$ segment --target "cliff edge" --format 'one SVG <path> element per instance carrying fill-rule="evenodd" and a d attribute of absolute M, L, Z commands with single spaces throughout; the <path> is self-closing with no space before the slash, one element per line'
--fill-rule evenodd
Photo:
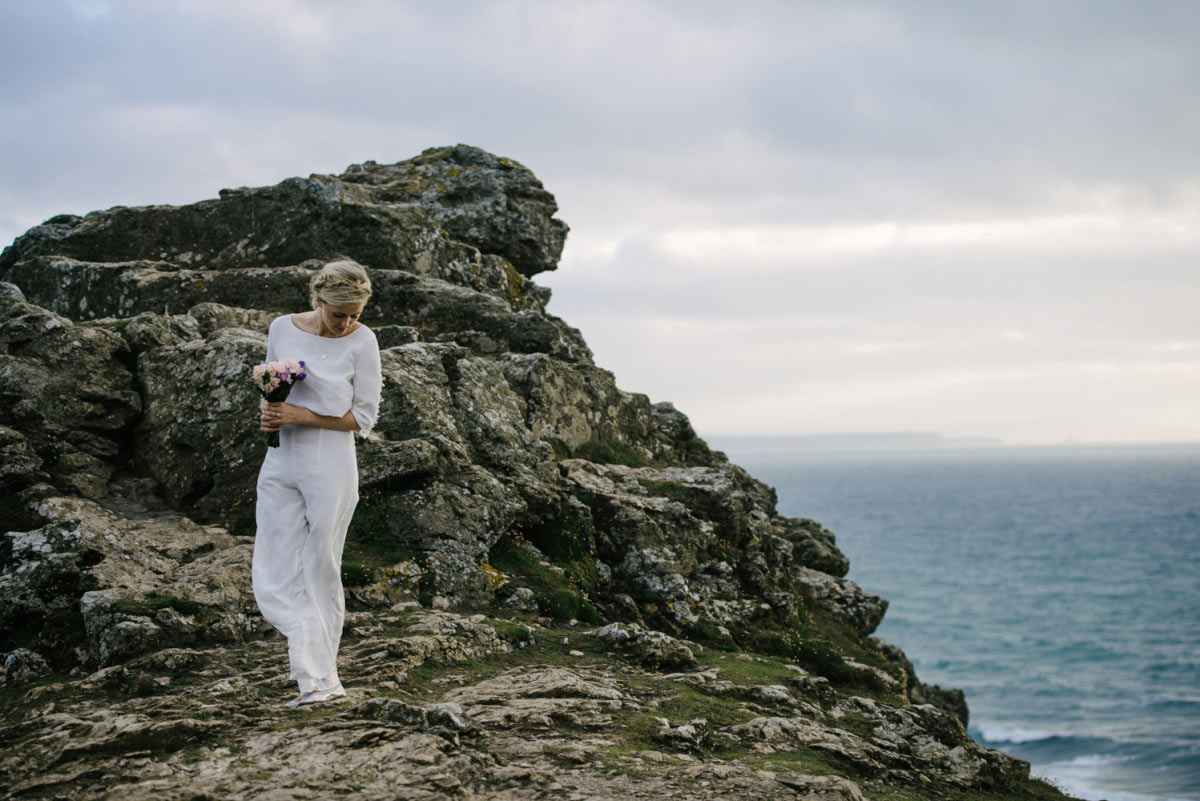
<path fill-rule="evenodd" d="M 4 661 L 0 785 L 18 798 L 578 798 L 981 799 L 1062 797 L 1028 775 L 1028 765 L 971 740 L 963 694 L 920 683 L 902 651 L 871 636 L 888 603 L 845 578 L 849 562 L 820 523 L 777 515 L 775 492 L 708 447 L 674 406 L 623 390 L 594 360 L 580 332 L 545 310 L 550 293 L 530 279 L 556 267 L 567 233 L 552 195 L 522 164 L 460 144 L 388 166 L 370 162 L 269 187 L 233 189 L 192 205 L 125 208 L 55 217 L 23 234 L 0 255 L 0 648 Z M 266 325 L 276 314 L 308 308 L 307 280 L 322 260 L 347 254 L 368 267 L 376 290 L 362 317 L 379 338 L 385 386 L 378 427 L 358 445 L 361 500 L 348 536 L 343 569 L 349 609 L 339 666 L 350 694 L 346 702 L 283 710 L 288 691 L 286 645 L 259 616 L 250 588 L 256 475 L 265 451 L 249 369 L 264 358 Z"/>

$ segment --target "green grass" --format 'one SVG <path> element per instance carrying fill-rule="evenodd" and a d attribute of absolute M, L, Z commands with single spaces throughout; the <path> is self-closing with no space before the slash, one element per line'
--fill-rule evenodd
<path fill-rule="evenodd" d="M 355 561 L 350 561 L 343 558 L 341 569 L 341 580 L 343 585 L 347 587 L 356 587 L 365 585 L 371 582 L 374 576 L 375 568 L 369 566 Z"/>
<path fill-rule="evenodd" d="M 575 458 L 581 458 L 599 464 L 617 464 L 632 467 L 641 467 L 662 466 L 649 460 L 635 449 L 622 443 L 606 440 L 591 440 L 574 449 L 571 455 Z"/>
<path fill-rule="evenodd" d="M 150 606 L 154 609 L 172 608 L 181 614 L 188 615 L 194 615 L 200 612 L 202 608 L 201 604 L 193 601 L 172 596 L 160 596 L 150 598 Z"/>
<path fill-rule="evenodd" d="M 566 572 L 561 575 L 542 564 L 510 534 L 499 539 L 489 554 L 488 563 L 518 585 L 524 586 L 533 591 L 540 612 L 560 623 L 575 619 L 595 624 L 601 622 L 599 614 L 572 575 Z"/>
<path fill-rule="evenodd" d="M 748 744 L 733 741 L 719 733 L 718 729 L 747 722 L 763 713 L 749 710 L 736 695 L 713 695 L 687 684 L 665 681 L 660 675 L 638 671 L 621 677 L 622 684 L 635 696 L 658 701 L 649 708 L 642 710 L 618 710 L 613 713 L 615 727 L 621 735 L 612 737 L 617 743 L 604 750 L 611 756 L 632 755 L 645 750 L 671 750 L 671 746 L 656 739 L 661 727 L 660 718 L 667 718 L 673 727 L 698 719 L 704 719 L 713 733 L 696 749 L 703 755 L 728 759 L 742 758 L 754 753 Z M 781 661 L 769 658 L 756 658 L 746 661 L 726 653 L 705 651 L 697 657 L 701 668 L 719 668 L 721 678 L 746 687 L 762 685 L 783 684 L 796 673 L 787 669 Z"/>
<path fill-rule="evenodd" d="M 203 761 L 209 756 L 209 752 L 207 748 L 192 747 L 185 750 L 180 757 L 180 762 L 185 765 Z"/>
<path fill-rule="evenodd" d="M 834 687 L 893 705 L 905 705 L 907 701 L 903 694 L 903 675 L 901 669 L 865 643 L 861 635 L 830 614 L 797 597 L 800 612 L 787 622 L 771 619 L 757 621 L 755 626 L 733 631 L 734 640 L 746 651 L 780 657 L 829 680 Z M 873 672 L 848 664 L 848 659 L 882 671 L 896 680 L 896 685 L 890 685 Z"/>
<path fill-rule="evenodd" d="M 230 533 L 235 536 L 244 537 L 252 537 L 256 536 L 257 526 L 256 516 L 254 512 L 246 512 L 236 518 L 233 522 L 230 528 Z"/>
<path fill-rule="evenodd" d="M 725 651 L 736 651 L 741 650 L 731 634 L 723 634 L 716 624 L 705 618 L 700 618 L 694 623 L 690 625 L 690 632 L 694 639 L 698 641 L 703 645 Z"/>
<path fill-rule="evenodd" d="M 680 482 L 667 481 L 639 478 L 639 483 L 649 492 L 653 495 L 666 497 L 683 505 L 688 506 L 693 493 L 692 488 Z"/>
<path fill-rule="evenodd" d="M 15 710 L 24 713 L 28 695 L 35 687 L 52 686 L 40 696 L 38 702 L 51 699 L 60 704 L 67 703 L 86 697 L 87 693 L 78 689 L 77 685 L 73 683 L 76 679 L 65 673 L 53 673 L 22 683 L 0 686 L 0 710 Z"/>
<path fill-rule="evenodd" d="M 179 598 L 175 596 L 158 596 L 151 594 L 144 603 L 131 602 L 122 604 L 117 607 L 117 611 L 125 615 L 151 617 L 155 611 L 167 608 L 171 608 L 183 615 L 196 615 L 201 613 L 204 609 L 203 605 L 191 600 Z"/>
<path fill-rule="evenodd" d="M 816 639 L 810 639 L 811 633 L 795 628 L 786 628 L 777 630 L 766 629 L 746 632 L 749 649 L 770 655 L 782 657 L 831 680 L 837 679 L 843 681 L 849 677 L 842 656 L 827 643 Z"/>
<path fill-rule="evenodd" d="M 723 539 L 717 538 L 706 547 L 705 553 L 708 558 L 717 561 L 724 561 L 730 564 L 734 564 L 736 560 L 735 552 L 733 546 L 727 541 Z"/>
<path fill-rule="evenodd" d="M 85 325 L 104 328 L 119 332 L 123 330 L 130 323 L 132 318 L 103 318 L 101 319 L 87 321 L 81 324 Z"/>
<path fill-rule="evenodd" d="M 557 516 L 523 532 L 524 537 L 556 564 L 566 570 L 570 584 L 590 594 L 595 591 L 598 583 L 595 553 L 595 531 L 590 512 L 586 506 L 566 505 L 559 509 Z"/>
<path fill-rule="evenodd" d="M 748 661 L 734 654 L 707 650 L 697 655 L 697 661 L 704 668 L 720 668 L 720 677 L 736 684 L 748 686 L 786 684 L 790 678 L 799 675 L 785 667 L 785 660 L 758 655 L 745 654 L 750 657 Z"/>
<path fill-rule="evenodd" d="M 861 769 L 849 760 L 832 753 L 806 748 L 792 750 L 781 750 L 770 754 L 752 755 L 745 761 L 748 766 L 758 769 L 777 771 L 789 771 L 806 775 L 831 775 L 861 778 Z"/>
<path fill-rule="evenodd" d="M 499 618 L 491 618 L 486 622 L 493 627 L 501 638 L 516 645 L 529 645 L 534 639 L 528 627 L 522 625 L 513 621 Z"/>
<path fill-rule="evenodd" d="M 367 491 L 362 494 L 348 530 L 343 552 L 341 575 L 343 585 L 349 587 L 363 586 L 374 580 L 376 570 L 411 560 L 423 565 L 425 560 L 424 554 L 398 541 L 387 522 L 384 493 L 377 491 Z"/>

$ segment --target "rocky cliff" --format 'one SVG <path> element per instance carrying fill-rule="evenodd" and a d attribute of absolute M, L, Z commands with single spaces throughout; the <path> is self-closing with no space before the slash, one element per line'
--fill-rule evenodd
<path fill-rule="evenodd" d="M 372 162 L 179 207 L 139 207 L 55 217 L 25 233 L 0 255 L 0 624 L 4 671 L 1 776 L 11 798 L 550 798 L 759 798 L 882 799 L 1055 797 L 1054 790 L 1028 778 L 1028 766 L 969 739 L 962 694 L 920 683 L 903 653 L 871 636 L 888 603 L 844 578 L 849 565 L 831 534 L 815 521 L 778 516 L 773 491 L 706 446 L 680 411 L 618 387 L 611 373 L 595 365 L 580 332 L 544 310 L 550 293 L 530 279 L 556 266 L 567 232 L 552 197 L 525 166 L 460 145 L 387 166 Z M 359 446 L 361 501 L 349 534 L 343 572 L 349 608 L 340 669 L 350 694 L 345 702 L 287 712 L 286 646 L 259 617 L 249 585 L 255 478 L 265 451 L 249 369 L 264 358 L 266 325 L 275 314 L 307 309 L 307 280 L 322 260 L 345 254 L 369 266 L 376 291 L 363 316 L 381 341 L 384 389 L 379 425 Z"/>

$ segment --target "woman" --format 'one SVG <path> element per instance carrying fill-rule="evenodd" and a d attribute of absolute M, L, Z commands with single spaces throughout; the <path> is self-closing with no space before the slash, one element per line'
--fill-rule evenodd
<path fill-rule="evenodd" d="M 257 528 L 252 567 L 254 595 L 264 618 L 288 638 L 290 677 L 299 683 L 299 695 L 284 706 L 293 707 L 346 696 L 335 667 L 345 609 L 340 573 L 343 542 L 359 497 L 354 432 L 366 437 L 377 419 L 382 380 L 378 347 L 374 333 L 358 320 L 371 293 L 371 283 L 363 267 L 350 259 L 327 262 L 309 283 L 313 311 L 279 316 L 270 324 L 266 360 L 304 360 L 307 377 L 294 385 L 287 402 L 263 403 L 259 426 L 265 432 L 279 431 L 280 447 L 269 448 L 257 481 Z"/>

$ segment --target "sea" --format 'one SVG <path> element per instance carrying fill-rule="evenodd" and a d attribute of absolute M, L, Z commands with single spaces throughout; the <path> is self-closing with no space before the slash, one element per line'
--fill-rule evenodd
<path fill-rule="evenodd" d="M 1158 801 L 1200 798 L 1200 444 L 1169 446 L 1083 446 L 790 453 L 727 450 L 731 459 L 777 490 L 780 514 L 816 519 L 832 531 L 851 562 L 850 579 L 891 601 L 877 634 L 907 652 L 923 682 L 964 689 L 970 709 L 969 733 L 979 742 L 1030 761 L 1033 772 L 1069 794 L 1090 801 Z"/>

